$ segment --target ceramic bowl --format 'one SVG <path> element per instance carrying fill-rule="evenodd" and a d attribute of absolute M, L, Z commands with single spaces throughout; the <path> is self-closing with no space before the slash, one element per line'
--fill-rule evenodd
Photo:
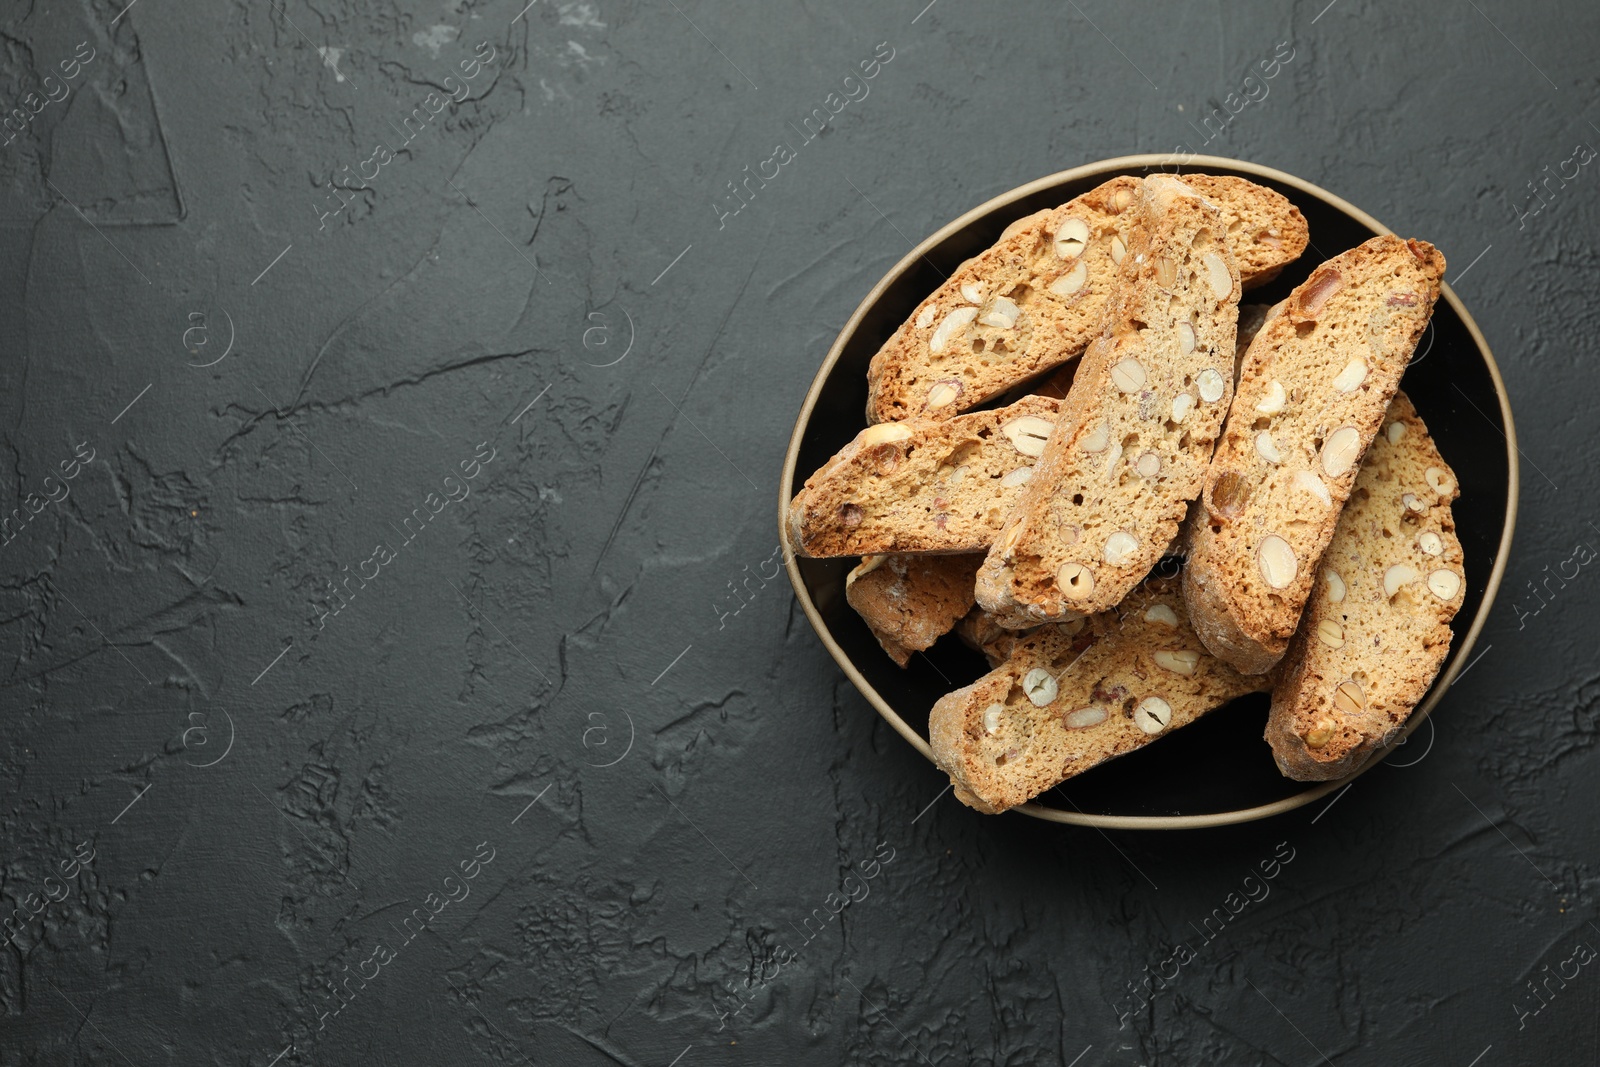
<path fill-rule="evenodd" d="M 1312 246 L 1276 280 L 1247 294 L 1251 303 L 1275 303 L 1321 263 L 1375 235 L 1391 232 L 1371 215 L 1313 184 L 1278 170 L 1227 158 L 1141 155 L 1100 161 L 1041 178 L 990 200 L 942 227 L 911 250 L 869 292 L 834 341 L 802 405 L 790 440 L 780 485 L 779 530 L 787 545 L 786 506 L 807 477 L 865 426 L 866 376 L 870 358 L 924 298 L 964 261 L 996 242 L 1005 226 L 1018 218 L 1065 202 L 1116 175 L 1191 171 L 1239 175 L 1287 195 L 1308 219 Z M 1512 537 L 1518 493 L 1517 449 L 1508 396 L 1486 340 L 1448 283 L 1402 382 L 1460 481 L 1454 514 L 1464 554 L 1465 600 L 1454 621 L 1452 650 L 1436 681 L 1396 739 L 1359 768 L 1351 778 L 1375 766 L 1423 724 L 1470 659 L 1504 572 Z M 1235 701 L 1170 736 L 1083 774 L 1014 811 L 1062 823 L 1120 828 L 1176 829 L 1242 822 L 1283 813 L 1322 798 L 1351 780 L 1309 784 L 1282 778 L 1262 737 L 1269 698 L 1256 695 Z M 987 669 L 983 659 L 950 634 L 901 670 L 886 656 L 844 597 L 845 577 L 857 560 L 796 558 L 790 546 L 788 572 L 799 602 L 828 652 L 875 710 L 909 743 L 931 761 L 927 732 L 928 712 L 939 697 L 978 678 Z"/>

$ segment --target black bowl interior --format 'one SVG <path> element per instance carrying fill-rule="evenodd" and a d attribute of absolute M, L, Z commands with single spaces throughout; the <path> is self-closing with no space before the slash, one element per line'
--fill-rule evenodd
<path fill-rule="evenodd" d="M 1455 620 L 1454 660 L 1483 603 L 1507 518 L 1509 467 L 1507 440 L 1495 380 L 1466 323 L 1443 298 L 1401 382 L 1459 478 L 1461 494 L 1453 510 L 1465 558 L 1465 600 Z M 1263 737 L 1268 701 L 1262 694 L 1233 702 L 1174 735 L 1087 772 L 1037 799 L 1043 805 L 1089 814 L 1150 817 L 1226 813 L 1285 800 L 1310 788 L 1279 775 Z M 865 426 L 866 372 L 871 357 L 924 296 L 965 260 L 993 244 L 1013 220 L 1069 200 L 1118 173 L 1147 173 L 1136 167 L 1073 179 L 998 207 L 940 241 L 893 281 L 864 315 L 827 376 L 800 441 L 791 496 L 810 474 Z M 844 577 L 856 560 L 799 560 L 801 578 L 832 637 L 877 693 L 925 739 L 929 709 L 940 696 L 979 677 L 987 668 L 982 658 L 949 635 L 902 670 L 891 662 L 844 598 Z M 1308 220 L 1313 247 L 1273 282 L 1244 294 L 1247 303 L 1273 303 L 1287 295 L 1317 264 L 1366 240 L 1376 232 L 1338 207 L 1293 186 L 1252 173 L 1206 164 L 1205 172 L 1236 174 L 1277 189 L 1299 207 Z"/>

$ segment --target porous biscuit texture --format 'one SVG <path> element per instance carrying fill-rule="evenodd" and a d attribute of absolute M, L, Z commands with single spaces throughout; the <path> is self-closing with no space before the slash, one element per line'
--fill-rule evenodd
<path fill-rule="evenodd" d="M 1277 677 L 1265 736 L 1284 775 L 1301 781 L 1325 780 L 1345 776 L 1401 728 L 1434 679 L 1450 648 L 1451 622 L 1465 595 L 1462 549 L 1455 533 L 1452 504 L 1459 494 L 1458 483 L 1408 398 L 1399 392 L 1389 406 L 1382 432 L 1375 438 L 1317 572 L 1313 592 Z"/>
<path fill-rule="evenodd" d="M 1211 651 L 1247 673 L 1265 672 L 1283 656 L 1312 586 L 1316 563 L 1326 548 L 1366 452 L 1431 313 L 1445 268 L 1444 257 L 1429 244 L 1383 235 L 1322 263 L 1261 328 L 1246 354 L 1235 401 L 1205 479 L 1205 521 L 1196 523 L 1185 578 L 1185 593 L 1196 629 Z"/>

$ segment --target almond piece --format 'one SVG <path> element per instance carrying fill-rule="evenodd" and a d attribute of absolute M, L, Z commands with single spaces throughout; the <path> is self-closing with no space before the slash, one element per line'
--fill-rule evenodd
<path fill-rule="evenodd" d="M 1219 474 L 1211 490 L 1210 511 L 1213 517 L 1227 520 L 1231 520 L 1239 515 L 1247 503 L 1250 495 L 1250 486 L 1237 471 L 1227 470 Z"/>
<path fill-rule="evenodd" d="M 1405 434 L 1406 430 L 1406 425 L 1402 422 L 1396 421 L 1389 424 L 1386 431 L 1390 444 L 1398 444 Z"/>
<path fill-rule="evenodd" d="M 1331 619 L 1324 619 L 1319 622 L 1316 630 L 1318 638 L 1325 644 L 1333 648 L 1343 647 L 1345 640 L 1342 625 Z"/>
<path fill-rule="evenodd" d="M 1173 608 L 1166 604 L 1158 603 L 1148 608 L 1144 614 L 1144 620 L 1176 628 L 1179 624 L 1179 620 Z"/>
<path fill-rule="evenodd" d="M 855 581 L 877 569 L 889 558 L 887 554 L 877 554 L 862 557 L 861 562 L 846 575 L 846 586 L 847 590 L 853 585 Z"/>
<path fill-rule="evenodd" d="M 1004 712 L 1004 705 L 995 703 L 988 706 L 985 710 L 983 719 L 985 734 L 991 736 L 998 732 Z"/>
<path fill-rule="evenodd" d="M 1114 263 L 1120 265 L 1127 254 L 1127 249 L 1126 245 L 1120 236 L 1113 236 L 1110 243 L 1110 253 Z"/>
<path fill-rule="evenodd" d="M 1453 600 L 1459 591 L 1461 584 L 1461 577 L 1453 571 L 1446 569 L 1439 569 L 1430 573 L 1427 580 L 1428 589 L 1438 598 L 1445 601 Z"/>
<path fill-rule="evenodd" d="M 995 298 L 988 310 L 979 316 L 978 322 L 983 325 L 1005 329 L 1014 328 L 1021 313 L 1020 308 L 1008 298 L 1002 296 Z"/>
<path fill-rule="evenodd" d="M 1194 328 L 1190 322 L 1181 322 L 1176 325 L 1179 339 L 1181 353 L 1185 355 L 1191 354 L 1196 348 L 1197 340 Z"/>
<path fill-rule="evenodd" d="M 1295 486 L 1312 494 L 1326 507 L 1332 507 L 1331 494 L 1326 485 L 1315 473 L 1307 470 L 1301 470 L 1296 473 L 1293 480 Z"/>
<path fill-rule="evenodd" d="M 1080 259 L 1072 269 L 1059 277 L 1049 285 L 1048 289 L 1051 293 L 1061 297 L 1070 297 L 1082 289 L 1087 279 L 1087 264 Z"/>
<path fill-rule="evenodd" d="M 1014 549 L 1022 534 L 1022 523 L 1013 523 L 1002 535 L 1000 541 L 1000 548 L 1003 556 L 1009 560 Z"/>
<path fill-rule="evenodd" d="M 1136 469 L 1141 476 L 1148 479 L 1156 477 L 1162 468 L 1160 458 L 1155 452 L 1147 451 L 1139 456 L 1135 464 Z"/>
<path fill-rule="evenodd" d="M 1116 466 L 1122 456 L 1123 450 L 1123 445 L 1119 442 L 1113 444 L 1107 459 L 1106 466 L 1106 472 L 1109 479 L 1114 478 L 1116 474 Z"/>
<path fill-rule="evenodd" d="M 1326 439 L 1321 454 L 1321 464 L 1328 477 L 1339 478 L 1354 468 L 1361 457 L 1361 446 L 1360 433 L 1354 426 L 1344 426 L 1336 430 Z"/>
<path fill-rule="evenodd" d="M 861 432 L 859 439 L 860 444 L 864 446 L 870 446 L 907 440 L 913 436 L 913 431 L 903 424 L 890 422 L 876 424 Z"/>
<path fill-rule="evenodd" d="M 1262 400 L 1256 404 L 1255 410 L 1261 413 L 1269 415 L 1276 414 L 1282 411 L 1286 402 L 1286 392 L 1280 381 L 1272 380 L 1268 385 Z"/>
<path fill-rule="evenodd" d="M 925 406 L 930 410 L 947 406 L 955 401 L 959 396 L 962 390 L 959 382 L 952 380 L 939 381 L 929 389 Z"/>
<path fill-rule="evenodd" d="M 1290 585 L 1297 575 L 1298 561 L 1292 548 L 1285 539 L 1275 534 L 1270 534 L 1262 539 L 1257 550 L 1258 568 L 1263 579 L 1272 589 L 1283 589 Z"/>
<path fill-rule="evenodd" d="M 1425 554 L 1431 556 L 1437 556 L 1441 554 L 1443 547 L 1442 541 L 1438 534 L 1431 531 L 1426 531 L 1419 535 L 1417 542 L 1419 549 Z"/>
<path fill-rule="evenodd" d="M 1104 722 L 1108 716 L 1106 709 L 1102 707 L 1092 705 L 1072 711 L 1063 717 L 1063 723 L 1069 729 L 1082 729 L 1098 725 Z"/>
<path fill-rule="evenodd" d="M 1345 599 L 1346 591 L 1346 585 L 1340 574 L 1332 569 L 1325 569 L 1324 576 L 1328 592 L 1328 600 L 1332 603 L 1339 603 Z"/>
<path fill-rule="evenodd" d="M 973 323 L 978 313 L 978 307 L 964 306 L 955 309 L 948 314 L 934 332 L 929 342 L 929 351 L 935 354 L 943 353 L 948 346 L 950 340 Z"/>
<path fill-rule="evenodd" d="M 1119 567 L 1124 567 L 1130 564 L 1139 547 L 1139 543 L 1136 537 L 1124 531 L 1118 531 L 1108 536 L 1103 549 L 1103 557 L 1107 563 Z"/>
<path fill-rule="evenodd" d="M 1216 369 L 1208 367 L 1200 371 L 1196 379 L 1199 393 L 1202 400 L 1209 403 L 1219 401 L 1225 392 L 1225 382 L 1222 376 Z"/>
<path fill-rule="evenodd" d="M 1365 700 L 1363 691 L 1354 680 L 1346 680 L 1338 685 L 1335 691 L 1334 700 L 1335 705 L 1342 711 L 1348 714 L 1358 714 L 1365 709 Z"/>
<path fill-rule="evenodd" d="M 1328 268 L 1317 273 L 1299 294 L 1297 309 L 1301 316 L 1314 320 L 1324 305 L 1342 285 L 1342 277 L 1336 269 Z"/>
<path fill-rule="evenodd" d="M 1172 421 L 1177 424 L 1182 424 L 1195 405 L 1194 397 L 1187 393 L 1179 393 L 1172 402 Z"/>
<path fill-rule="evenodd" d="M 1056 232 L 1053 242 L 1055 252 L 1061 259 L 1075 259 L 1081 255 L 1090 237 L 1089 227 L 1082 219 L 1068 218 L 1063 221 Z"/>
<path fill-rule="evenodd" d="M 1255 438 L 1255 448 L 1262 458 L 1275 465 L 1281 462 L 1281 455 L 1269 431 L 1261 431 Z"/>
<path fill-rule="evenodd" d="M 1146 698 L 1135 707 L 1133 718 L 1135 723 L 1146 735 L 1156 735 L 1166 728 L 1171 719 L 1172 709 L 1167 701 L 1159 697 L 1152 696 Z"/>
<path fill-rule="evenodd" d="M 1090 596 L 1094 587 L 1093 573 L 1081 563 L 1070 561 L 1062 564 L 1057 573 L 1057 586 L 1068 600 L 1080 600 Z"/>
<path fill-rule="evenodd" d="M 1356 356 L 1336 376 L 1333 381 L 1333 385 L 1336 391 L 1342 394 L 1347 394 L 1359 387 L 1366 377 L 1369 370 L 1365 361 Z"/>
<path fill-rule="evenodd" d="M 1134 358 L 1125 358 L 1111 368 L 1110 375 L 1115 386 L 1124 394 L 1136 393 L 1144 387 L 1148 379 L 1144 367 Z"/>
<path fill-rule="evenodd" d="M 1390 567 L 1385 571 L 1383 585 L 1386 596 L 1393 598 L 1401 588 L 1417 579 L 1420 575 L 1414 568 L 1404 564 L 1397 564 Z"/>
<path fill-rule="evenodd" d="M 1429 466 L 1424 473 L 1425 479 L 1430 487 L 1441 496 L 1448 496 L 1454 487 L 1454 482 L 1449 473 L 1441 467 Z"/>
<path fill-rule="evenodd" d="M 918 329 L 925 329 L 931 325 L 937 313 L 937 305 L 930 303 L 922 309 L 917 318 L 915 324 Z"/>
<path fill-rule="evenodd" d="M 1225 300 L 1232 292 L 1233 283 L 1227 262 L 1217 252 L 1209 252 L 1204 255 L 1202 262 L 1206 272 L 1208 284 L 1216 298 L 1220 301 Z"/>
<path fill-rule="evenodd" d="M 1027 673 L 1022 682 L 1022 687 L 1029 701 L 1036 707 L 1045 707 L 1056 698 L 1058 691 L 1058 684 L 1051 672 L 1043 668 L 1034 668 Z"/>
<path fill-rule="evenodd" d="M 1322 720 L 1310 730 L 1305 733 L 1303 739 L 1308 748 L 1319 749 L 1323 747 L 1333 738 L 1333 724 L 1326 720 Z"/>
<path fill-rule="evenodd" d="M 963 297 L 970 303 L 974 305 L 981 305 L 983 301 L 982 283 L 967 282 L 961 285 L 960 290 Z"/>
<path fill-rule="evenodd" d="M 1033 472 L 1033 466 L 1024 466 L 1012 470 L 1000 479 L 1000 486 L 1007 488 L 1011 488 L 1025 484 L 1031 479 Z"/>
<path fill-rule="evenodd" d="M 1197 667 L 1201 653 L 1191 650 L 1157 650 L 1152 657 L 1157 666 L 1170 672 L 1186 676 L 1192 675 Z"/>
<path fill-rule="evenodd" d="M 1415 513 L 1421 513 L 1426 509 L 1426 505 L 1414 494 L 1409 492 L 1402 495 L 1402 503 L 1406 510 Z"/>
<path fill-rule="evenodd" d="M 1026 456 L 1037 457 L 1042 455 L 1047 440 L 1055 426 L 1054 422 L 1040 416 L 1026 415 L 1010 420 L 1001 426 L 1001 431 L 1018 451 Z"/>
<path fill-rule="evenodd" d="M 1153 277 L 1157 285 L 1166 290 L 1171 291 L 1175 285 L 1177 275 L 1175 263 L 1167 256 L 1156 257 L 1152 264 Z"/>

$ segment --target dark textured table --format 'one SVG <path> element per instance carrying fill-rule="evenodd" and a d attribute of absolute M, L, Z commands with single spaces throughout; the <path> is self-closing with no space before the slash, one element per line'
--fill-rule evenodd
<path fill-rule="evenodd" d="M 1597 827 L 1595 402 L 1600 10 L 1578 3 L 1067 5 L 536 2 L 385 5 L 76 0 L 5 8 L 3 50 L 0 625 L 4 640 L 0 1064 L 1081 1064 L 1535 1064 L 1597 1062 Z M 1108 156 L 1174 149 L 1244 158 L 1288 170 L 1441 247 L 1508 380 L 1525 457 L 1519 538 L 1481 652 L 1412 749 L 1333 799 L 1271 821 L 1204 833 L 1109 833 L 971 813 L 845 682 L 776 577 L 777 474 L 795 411 L 832 337 L 869 288 L 915 241 L 979 202 L 1037 176 Z"/>

